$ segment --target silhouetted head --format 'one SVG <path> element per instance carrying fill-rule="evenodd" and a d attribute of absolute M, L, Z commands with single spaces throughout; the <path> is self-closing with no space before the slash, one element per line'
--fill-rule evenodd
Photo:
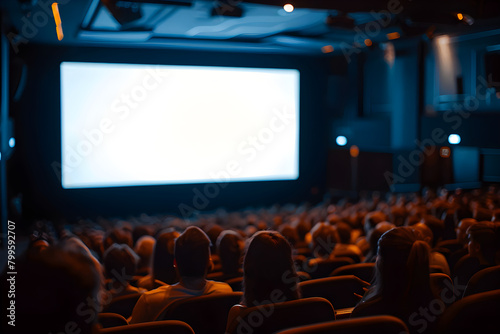
<path fill-rule="evenodd" d="M 15 301 L 16 327 L 11 328 L 14 332 L 23 333 L 65 333 L 69 332 L 85 334 L 91 333 L 99 310 L 94 309 L 95 305 L 99 306 L 98 292 L 100 287 L 100 277 L 92 260 L 82 252 L 69 252 L 57 247 L 51 246 L 41 252 L 34 254 L 24 261 L 20 259 L 17 264 L 17 274 L 15 278 Z"/>
<path fill-rule="evenodd" d="M 114 244 L 105 251 L 103 258 L 103 262 L 107 278 L 120 283 L 132 280 L 137 270 L 137 265 L 139 261 L 139 257 L 135 253 L 128 245 L 122 244 Z"/>
<path fill-rule="evenodd" d="M 154 249 L 156 241 L 152 236 L 148 235 L 144 235 L 138 239 L 135 245 L 134 249 L 135 253 L 139 256 L 140 259 L 138 265 L 138 269 L 146 269 L 150 267 Z"/>
<path fill-rule="evenodd" d="M 335 246 L 335 244 L 339 242 L 339 238 L 337 232 L 333 226 L 328 223 L 320 222 L 315 225 L 311 230 L 312 243 L 311 246 L 314 256 L 319 257 L 328 257 L 333 250 Z"/>
<path fill-rule="evenodd" d="M 429 297 L 431 293 L 429 281 L 429 262 L 430 248 L 427 242 L 423 240 L 421 234 L 410 227 L 397 227 L 388 231 L 381 236 L 378 242 L 378 254 L 376 264 L 376 290 L 377 294 L 388 298 L 397 300 L 406 299 L 409 304 L 416 303 Z"/>
<path fill-rule="evenodd" d="M 466 245 L 468 242 L 468 238 L 467 231 L 470 226 L 477 223 L 476 219 L 470 218 L 464 218 L 466 219 L 462 219 L 459 223 L 456 231 L 457 235 L 457 239 L 461 244 Z"/>
<path fill-rule="evenodd" d="M 170 230 L 166 230 L 159 235 L 156 242 L 153 253 L 152 275 L 153 279 L 159 280 L 168 284 L 173 284 L 178 282 L 178 276 L 174 266 L 174 256 L 175 240 L 180 234 L 172 229 Z"/>
<path fill-rule="evenodd" d="M 294 266 L 291 247 L 287 240 L 280 234 L 274 231 L 259 231 L 250 239 L 248 243 L 244 260 L 244 305 L 250 306 L 294 300 L 299 298 L 298 284 L 298 278 Z"/>
<path fill-rule="evenodd" d="M 483 221 L 484 222 L 479 222 L 470 226 L 467 231 L 469 240 L 468 246 L 469 254 L 473 257 L 478 258 L 481 264 L 491 265 L 495 265 L 495 255 L 498 248 L 498 240 L 499 238 L 497 228 L 493 222 Z"/>
<path fill-rule="evenodd" d="M 234 275 L 238 273 L 241 267 L 241 261 L 244 242 L 240 234 L 234 231 L 230 230 L 226 230 L 219 234 L 217 241 L 217 248 L 220 259 L 221 264 L 223 273 L 227 275 Z"/>
<path fill-rule="evenodd" d="M 210 250 L 211 242 L 207 235 L 199 228 L 195 226 L 189 226 L 175 241 L 175 259 L 178 270 L 181 277 L 200 278 L 205 277 L 209 268 L 210 262 Z"/>

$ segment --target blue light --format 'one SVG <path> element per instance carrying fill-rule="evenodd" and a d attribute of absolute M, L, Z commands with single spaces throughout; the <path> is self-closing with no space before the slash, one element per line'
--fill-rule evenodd
<path fill-rule="evenodd" d="M 9 140 L 9 147 L 12 148 L 15 146 L 15 138 L 11 137 Z"/>
<path fill-rule="evenodd" d="M 448 138 L 448 142 L 451 144 L 459 144 L 461 141 L 461 137 L 457 134 L 450 134 Z"/>
<path fill-rule="evenodd" d="M 336 139 L 336 143 L 340 146 L 345 146 L 347 143 L 347 138 L 344 136 L 338 136 Z"/>

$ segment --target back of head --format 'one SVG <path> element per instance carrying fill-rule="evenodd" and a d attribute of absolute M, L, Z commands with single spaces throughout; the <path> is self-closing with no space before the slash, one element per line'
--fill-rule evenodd
<path fill-rule="evenodd" d="M 477 223 L 476 219 L 470 218 L 464 218 L 459 222 L 457 230 L 457 240 L 463 244 L 465 245 L 468 241 L 467 231 L 470 226 Z"/>
<path fill-rule="evenodd" d="M 352 231 L 351 227 L 347 224 L 343 222 L 339 222 L 334 225 L 334 226 L 337 232 L 339 238 L 339 242 L 342 244 L 350 244 L 351 242 L 351 231 Z"/>
<path fill-rule="evenodd" d="M 494 265 L 496 253 L 499 247 L 499 233 L 495 224 L 495 223 L 487 221 L 482 221 L 470 226 L 467 231 L 469 238 L 469 252 L 471 256 L 480 257 L 485 261 L 485 264 Z"/>
<path fill-rule="evenodd" d="M 370 245 L 370 248 L 374 255 L 375 254 L 376 254 L 378 246 L 378 241 L 383 234 L 393 228 L 396 227 L 394 224 L 387 222 L 381 222 L 376 225 L 370 232 L 368 236 L 368 240 Z"/>
<path fill-rule="evenodd" d="M 17 265 L 16 288 L 16 327 L 13 328 L 15 332 L 24 333 L 66 333 L 70 331 L 74 333 L 91 333 L 96 317 L 96 311 L 93 307 L 95 303 L 99 304 L 98 295 L 100 284 L 100 277 L 91 259 L 82 253 L 71 253 L 52 246 L 24 261 L 20 259 Z"/>
<path fill-rule="evenodd" d="M 103 245 L 105 250 L 115 243 L 118 244 L 125 244 L 129 246 L 129 247 L 133 247 L 133 242 L 132 237 L 130 232 L 121 228 L 113 228 L 107 232 L 106 233 L 104 237 Z"/>
<path fill-rule="evenodd" d="M 435 247 L 436 244 L 443 239 L 444 233 L 444 223 L 442 220 L 431 215 L 425 215 L 423 219 L 423 222 L 429 227 L 433 234 L 433 240 L 431 244 L 431 247 Z"/>
<path fill-rule="evenodd" d="M 148 235 L 144 235 L 138 239 L 135 245 L 134 252 L 139 256 L 140 260 L 139 265 L 138 263 L 138 268 L 145 267 L 149 267 L 153 253 L 156 241 L 152 236 Z"/>
<path fill-rule="evenodd" d="M 428 246 L 432 246 L 433 237 L 433 233 L 429 227 L 425 224 L 420 222 L 421 223 L 419 223 L 412 225 L 412 228 L 419 232 L 424 240 L 430 245 Z"/>
<path fill-rule="evenodd" d="M 374 211 L 370 212 L 365 215 L 364 224 L 364 229 L 366 234 L 368 234 L 370 230 L 374 228 L 378 223 L 385 221 L 387 221 L 387 219 L 386 215 L 382 212 L 378 211 Z"/>
<path fill-rule="evenodd" d="M 211 242 L 207 235 L 199 227 L 193 226 L 189 226 L 175 241 L 175 259 L 180 277 L 189 277 L 196 278 L 205 277 L 208 269 L 210 258 L 210 250 Z"/>
<path fill-rule="evenodd" d="M 242 249 L 244 244 L 242 237 L 236 231 L 227 230 L 222 232 L 219 236 L 217 240 L 217 249 L 222 267 L 222 271 L 227 275 L 237 274 L 241 266 Z"/>
<path fill-rule="evenodd" d="M 327 223 L 321 222 L 315 225 L 311 230 L 312 242 L 312 249 L 315 256 L 319 257 L 328 256 L 333 250 L 335 245 L 339 240 L 338 234 L 334 227 Z"/>
<path fill-rule="evenodd" d="M 208 226 L 204 228 L 204 230 L 209 239 L 211 243 L 210 248 L 211 246 L 211 250 L 215 255 L 216 249 L 216 242 L 219 236 L 224 230 L 220 225 L 214 224 L 209 224 Z"/>
<path fill-rule="evenodd" d="M 154 248 L 153 255 L 152 274 L 153 278 L 168 284 L 173 284 L 179 281 L 174 266 L 174 256 L 175 240 L 180 234 L 176 231 L 172 229 L 161 233 L 158 237 Z"/>
<path fill-rule="evenodd" d="M 298 285 L 297 287 L 298 279 L 294 266 L 291 247 L 287 240 L 280 234 L 274 231 L 259 231 L 250 239 L 248 243 L 244 260 L 244 299 L 243 303 L 250 307 L 263 304 L 280 302 L 288 300 L 294 300 L 299 298 Z M 279 300 L 276 299 L 279 294 Z"/>
<path fill-rule="evenodd" d="M 281 225 L 280 225 L 278 230 L 289 242 L 292 246 L 295 246 L 299 241 L 299 236 L 297 230 L 293 227 L 287 224 L 283 224 Z"/>
<path fill-rule="evenodd" d="M 419 232 L 410 227 L 397 227 L 388 231 L 382 235 L 378 242 L 378 254 L 376 268 L 376 291 L 378 295 L 382 295 L 390 300 L 392 299 L 400 301 L 406 300 L 408 306 L 427 302 L 432 296 L 429 280 L 429 261 L 430 247 L 422 238 Z"/>
<path fill-rule="evenodd" d="M 107 278 L 114 280 L 116 282 L 131 281 L 136 272 L 139 258 L 129 246 L 124 244 L 114 244 L 106 250 L 104 254 L 103 261 Z"/>

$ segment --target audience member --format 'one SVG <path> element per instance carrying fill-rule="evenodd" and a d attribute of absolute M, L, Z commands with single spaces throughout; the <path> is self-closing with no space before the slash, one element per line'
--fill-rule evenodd
<path fill-rule="evenodd" d="M 225 283 L 206 280 L 207 273 L 211 265 L 210 250 L 210 240 L 206 234 L 198 227 L 192 226 L 186 229 L 175 241 L 175 263 L 180 279 L 179 283 L 163 286 L 145 293 L 141 296 L 133 310 L 130 322 L 130 324 L 151 321 L 155 320 L 162 310 L 175 300 L 183 298 L 219 293 L 227 293 L 232 292 L 231 287 Z"/>
<path fill-rule="evenodd" d="M 429 323 L 428 326 L 416 328 L 415 318 L 421 317 L 418 312 L 422 308 L 428 308 L 431 301 L 435 298 L 430 284 L 429 269 L 429 257 L 430 247 L 412 227 L 396 227 L 383 234 L 379 240 L 379 244 L 374 283 L 353 311 L 352 317 L 355 317 L 386 314 L 396 316 L 405 322 L 412 333 L 428 333 L 435 323 Z"/>

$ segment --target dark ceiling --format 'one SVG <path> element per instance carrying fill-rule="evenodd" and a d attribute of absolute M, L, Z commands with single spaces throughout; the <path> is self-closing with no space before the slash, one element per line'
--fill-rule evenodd
<path fill-rule="evenodd" d="M 307 0 L 288 1 L 296 8 L 290 13 L 282 8 L 286 1 L 194 0 L 139 0 L 131 1 L 109 0 L 60 0 L 59 6 L 64 38 L 59 42 L 49 0 L 2 0 L 3 23 L 12 44 L 21 45 L 33 41 L 40 43 L 59 43 L 75 45 L 91 45 L 166 48 L 185 48 L 257 52 L 318 54 L 325 53 L 341 53 L 353 48 L 367 47 L 365 44 L 385 42 L 389 39 L 431 35 L 476 32 L 500 28 L 500 0 L 406 0 Z"/>

